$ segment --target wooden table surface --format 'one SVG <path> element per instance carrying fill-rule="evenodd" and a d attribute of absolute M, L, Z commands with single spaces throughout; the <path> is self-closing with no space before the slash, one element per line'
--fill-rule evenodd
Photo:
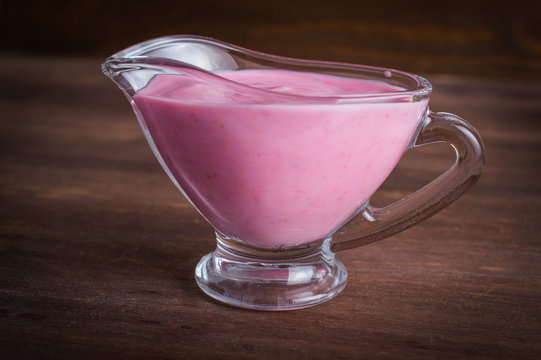
<path fill-rule="evenodd" d="M 320 306 L 289 312 L 255 312 L 222 305 L 202 294 L 194 280 L 194 268 L 200 257 L 214 248 L 213 231 L 180 195 L 154 159 L 124 96 L 99 70 L 99 60 L 50 58 L 38 59 L 0 56 L 0 116 L 2 127 L 0 138 L 0 359 L 218 359 L 394 359 L 398 358 L 541 359 L 541 85 L 534 82 L 430 76 L 435 88 L 430 108 L 460 114 L 477 128 L 486 144 L 487 167 L 479 182 L 462 198 L 432 218 L 396 236 L 374 244 L 337 254 L 349 270 L 349 282 L 343 294 Z M 442 171 L 453 159 L 450 149 L 441 144 L 409 152 L 374 198 L 375 204 L 384 204 L 414 191 Z"/>

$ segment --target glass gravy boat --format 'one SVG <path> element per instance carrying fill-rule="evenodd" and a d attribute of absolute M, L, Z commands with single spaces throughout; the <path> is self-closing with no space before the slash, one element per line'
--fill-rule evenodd
<path fill-rule="evenodd" d="M 292 59 L 259 53 L 207 38 L 194 36 L 169 36 L 140 43 L 113 55 L 103 63 L 102 70 L 125 94 L 133 108 L 152 151 L 178 189 L 216 230 L 217 249 L 201 259 L 195 270 L 196 281 L 203 291 L 217 300 L 239 307 L 264 310 L 283 310 L 303 308 L 327 301 L 343 291 L 347 278 L 346 268 L 335 257 L 334 252 L 371 243 L 399 232 L 427 218 L 461 196 L 481 175 L 484 162 L 483 143 L 474 128 L 456 115 L 428 111 L 431 84 L 421 77 L 401 71 L 366 66 Z M 441 141 L 451 144 L 456 153 L 456 162 L 443 174 L 415 193 L 383 208 L 370 207 L 369 199 L 391 172 L 405 151 L 414 147 Z M 257 81 L 274 84 L 261 87 Z M 348 91 L 326 91 L 332 87 Z"/>

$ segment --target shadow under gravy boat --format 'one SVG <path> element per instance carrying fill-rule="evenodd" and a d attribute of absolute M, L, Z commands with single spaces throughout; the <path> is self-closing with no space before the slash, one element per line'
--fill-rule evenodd
<path fill-rule="evenodd" d="M 334 257 L 335 252 L 371 243 L 399 232 L 429 217 L 462 195 L 481 176 L 484 160 L 482 141 L 473 127 L 456 115 L 428 111 L 431 84 L 419 76 L 396 70 L 356 65 L 293 59 L 259 53 L 207 38 L 194 36 L 170 36 L 143 42 L 116 53 L 103 63 L 102 70 L 124 92 L 133 108 L 152 151 L 175 185 L 217 232 L 217 249 L 202 258 L 196 268 L 196 281 L 203 291 L 215 299 L 239 307 L 264 310 L 283 310 L 303 308 L 327 301 L 342 291 L 347 281 L 347 269 Z M 369 206 L 369 198 L 386 179 L 405 151 L 414 147 L 441 141 L 451 144 L 456 154 L 456 162 L 443 174 L 415 193 L 383 208 Z"/>

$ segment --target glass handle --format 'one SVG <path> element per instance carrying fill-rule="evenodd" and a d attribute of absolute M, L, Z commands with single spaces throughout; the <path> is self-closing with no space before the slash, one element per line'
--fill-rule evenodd
<path fill-rule="evenodd" d="M 334 252 L 369 244 L 402 231 L 426 219 L 450 204 L 464 193 L 477 181 L 481 174 L 484 166 L 484 146 L 478 133 L 472 126 L 458 116 L 449 113 L 437 112 L 429 112 L 418 134 L 414 147 L 440 142 L 448 142 L 456 151 L 456 161 L 450 168 L 434 180 L 416 192 L 389 205 L 382 208 L 376 208 L 368 205 L 349 222 L 334 234 L 331 247 Z"/>

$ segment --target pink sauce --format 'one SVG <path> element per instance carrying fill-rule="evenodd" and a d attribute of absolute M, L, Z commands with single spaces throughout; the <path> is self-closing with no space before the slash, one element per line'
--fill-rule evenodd
<path fill-rule="evenodd" d="M 143 118 L 155 144 L 170 172 L 196 207 L 215 228 L 224 234 L 255 245 L 268 247 L 291 246 L 321 239 L 333 231 L 369 199 L 390 173 L 408 146 L 427 106 L 427 102 L 347 103 L 332 96 L 392 92 L 400 89 L 380 82 L 277 70 L 245 70 L 234 72 L 224 72 L 219 75 L 234 81 L 199 79 L 176 75 L 158 75 L 147 86 L 135 94 L 134 101 Z"/>

